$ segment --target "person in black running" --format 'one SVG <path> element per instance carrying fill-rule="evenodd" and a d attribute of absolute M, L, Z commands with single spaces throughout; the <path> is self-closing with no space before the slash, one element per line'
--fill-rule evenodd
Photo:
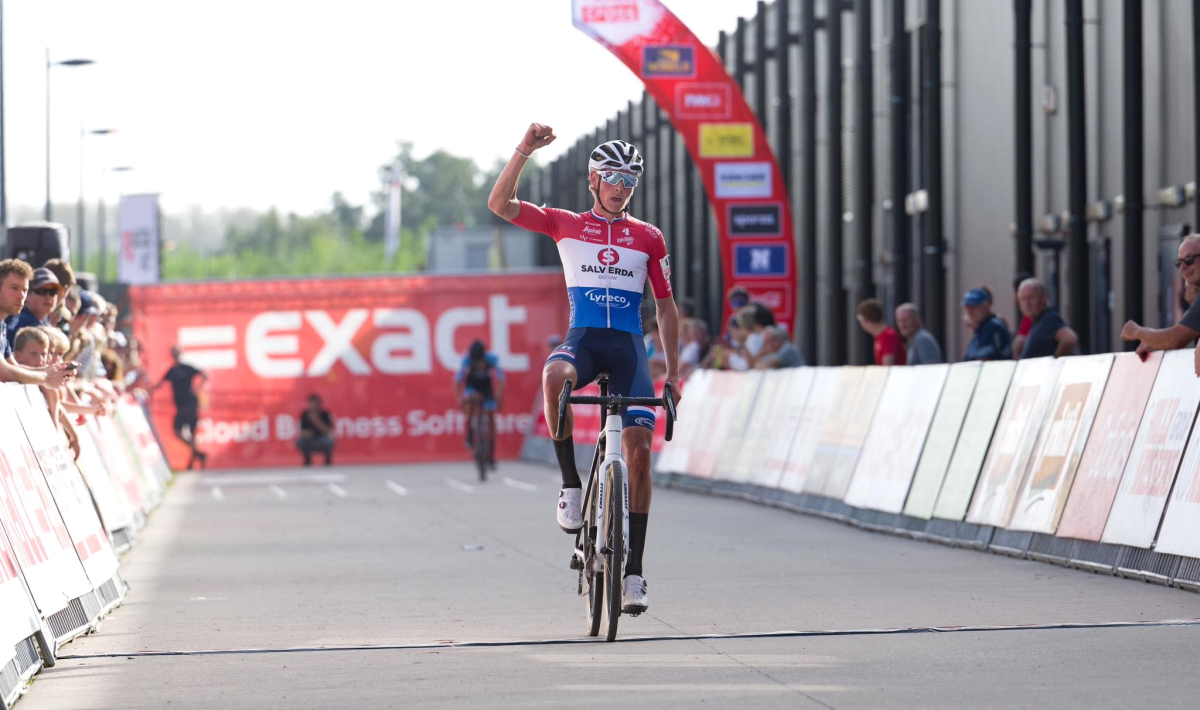
<path fill-rule="evenodd" d="M 157 391 L 163 384 L 170 383 L 176 408 L 176 412 L 173 423 L 173 430 L 176 436 L 190 448 L 192 453 L 187 466 L 188 471 L 192 469 L 198 460 L 202 470 L 206 466 L 207 454 L 198 450 L 195 440 L 199 409 L 199 399 L 195 390 L 195 378 L 200 377 L 202 382 L 208 379 L 207 373 L 180 361 L 182 351 L 177 347 L 171 347 L 171 355 L 176 362 L 166 373 L 161 381 L 152 388 L 151 392 Z"/>

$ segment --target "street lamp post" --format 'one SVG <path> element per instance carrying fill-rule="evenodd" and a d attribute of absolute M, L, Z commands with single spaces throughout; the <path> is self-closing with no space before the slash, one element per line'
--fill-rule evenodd
<path fill-rule="evenodd" d="M 84 141 L 88 135 L 101 136 L 113 134 L 117 130 L 107 128 L 88 131 L 81 124 L 80 131 L 80 149 L 79 192 L 76 219 L 76 229 L 78 244 L 78 263 L 81 269 L 87 270 L 86 257 L 85 226 L 84 185 Z"/>
<path fill-rule="evenodd" d="M 107 257 L 108 253 L 107 242 L 107 232 L 104 187 L 104 178 L 108 173 L 129 171 L 134 169 L 130 166 L 103 167 L 101 184 L 99 192 L 99 215 L 100 259 L 98 273 L 98 279 L 101 284 L 107 281 Z"/>
<path fill-rule="evenodd" d="M 51 139 L 50 120 L 51 114 L 50 91 L 50 69 L 55 66 L 84 66 L 94 64 L 94 60 L 86 59 L 73 59 L 54 62 L 50 61 L 50 49 L 46 47 L 46 78 L 45 82 L 46 92 L 46 138 L 46 199 L 44 209 L 44 217 L 47 222 L 52 221 L 51 186 Z"/>

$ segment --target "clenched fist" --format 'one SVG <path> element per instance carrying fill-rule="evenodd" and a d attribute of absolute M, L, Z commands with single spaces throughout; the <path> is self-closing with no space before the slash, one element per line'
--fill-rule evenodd
<path fill-rule="evenodd" d="M 552 127 L 543 124 L 533 123 L 527 130 L 521 144 L 522 152 L 532 154 L 533 151 L 546 146 L 553 142 L 556 138 Z"/>

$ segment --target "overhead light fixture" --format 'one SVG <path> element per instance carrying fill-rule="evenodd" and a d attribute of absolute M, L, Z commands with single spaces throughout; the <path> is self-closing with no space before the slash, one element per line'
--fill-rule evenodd
<path fill-rule="evenodd" d="M 906 196 L 905 201 L 905 210 L 907 214 L 912 215 L 924 212 L 928 210 L 928 190 L 922 189 Z"/>
<path fill-rule="evenodd" d="M 1039 230 L 1045 234 L 1056 234 L 1060 231 L 1062 223 L 1062 218 L 1060 215 L 1051 213 L 1043 216 L 1039 222 Z"/>
<path fill-rule="evenodd" d="M 1092 203 L 1087 207 L 1086 214 L 1088 221 L 1101 222 L 1107 221 L 1113 217 L 1113 206 L 1111 201 L 1102 199 Z"/>
<path fill-rule="evenodd" d="M 1167 207 L 1178 207 L 1184 205 L 1186 198 L 1186 194 L 1183 186 L 1169 186 L 1158 190 L 1158 202 L 1160 206 Z"/>

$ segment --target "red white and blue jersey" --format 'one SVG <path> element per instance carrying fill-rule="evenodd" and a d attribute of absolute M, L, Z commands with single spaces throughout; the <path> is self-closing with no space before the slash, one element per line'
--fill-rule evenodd
<path fill-rule="evenodd" d="M 571 311 L 569 328 L 605 328 L 642 334 L 641 307 L 645 284 L 648 277 L 655 299 L 671 296 L 669 257 L 661 230 L 627 215 L 610 223 L 592 211 L 577 213 L 559 209 L 540 207 L 521 200 L 519 215 L 511 222 L 528 230 L 547 234 L 555 240 L 564 269 Z"/>

